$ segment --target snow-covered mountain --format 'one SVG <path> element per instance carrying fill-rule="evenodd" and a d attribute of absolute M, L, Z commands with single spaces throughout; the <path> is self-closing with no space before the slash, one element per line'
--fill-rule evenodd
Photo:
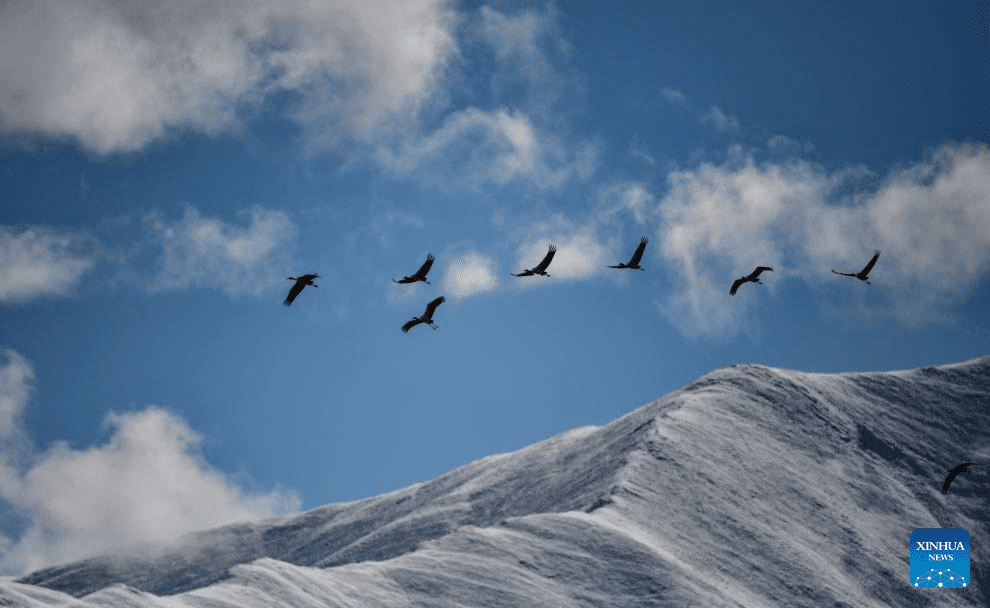
<path fill-rule="evenodd" d="M 582 427 L 512 453 L 485 457 L 434 480 L 361 501 L 329 505 L 296 515 L 191 534 L 168 546 L 145 548 L 44 569 L 0 586 L 0 606 L 255 607 L 504 607 L 789 606 L 827 607 L 990 606 L 990 497 L 986 477 L 990 460 L 990 356 L 963 363 L 904 372 L 813 374 L 749 365 L 734 366 L 707 374 L 680 390 L 600 427 Z M 909 584 L 909 536 L 916 527 L 963 527 L 971 533 L 972 583 L 964 590 L 917 590 Z M 978 464 L 954 481 L 947 496 L 939 492 L 947 470 L 966 460 Z"/>

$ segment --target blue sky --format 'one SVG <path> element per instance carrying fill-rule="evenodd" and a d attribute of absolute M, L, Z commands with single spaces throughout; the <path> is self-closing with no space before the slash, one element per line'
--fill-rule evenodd
<path fill-rule="evenodd" d="M 452 2 L 435 0 L 240 1 L 227 3 L 12 0 L 0 6 L 0 201 L 0 531 L 0 567 L 12 572 L 203 527 L 356 499 L 426 480 L 476 458 L 517 448 L 577 426 L 604 423 L 722 365 L 757 363 L 809 371 L 889 370 L 952 362 L 986 354 L 990 336 L 990 150 L 987 146 L 986 33 L 978 27 L 981 5 L 961 2 L 767 2 L 758 9 L 727 3 Z M 398 328 L 439 294 L 448 298 L 435 315 L 439 330 Z M 537 263 L 551 241 L 559 247 L 548 278 L 509 276 Z M 437 257 L 428 285 L 397 285 L 390 280 L 414 272 L 429 252 Z M 281 305 L 292 275 L 322 274 L 288 309 Z M 650 238 L 641 272 L 606 268 L 630 256 L 641 236 Z M 859 271 L 877 247 L 883 251 L 867 285 L 828 270 Z M 729 285 L 759 264 L 775 269 L 730 298 Z"/>

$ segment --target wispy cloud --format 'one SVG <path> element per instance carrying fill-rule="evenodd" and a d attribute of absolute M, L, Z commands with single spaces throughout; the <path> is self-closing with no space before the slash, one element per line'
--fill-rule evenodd
<path fill-rule="evenodd" d="M 947 302 L 964 294 L 987 275 L 990 264 L 990 152 L 986 146 L 946 145 L 933 152 L 931 159 L 893 171 L 874 189 L 843 196 L 837 194 L 863 171 L 854 169 L 829 173 L 817 165 L 798 160 L 757 163 L 750 154 L 737 149 L 732 160 L 722 165 L 703 164 L 693 170 L 675 171 L 668 176 L 668 192 L 659 202 L 660 232 L 658 240 L 674 282 L 662 307 L 669 319 L 689 335 L 730 338 L 743 326 L 751 298 L 727 298 L 730 281 L 760 264 L 775 266 L 774 281 L 767 285 L 767 294 L 781 278 L 794 278 L 815 283 L 833 279 L 828 267 L 861 268 L 876 247 L 884 251 L 873 277 L 874 289 L 882 286 L 893 302 L 893 312 L 908 324 L 936 318 Z"/>
<path fill-rule="evenodd" d="M 656 199 L 642 182 L 626 182 L 613 184 L 601 188 L 597 195 L 599 201 L 597 214 L 600 222 L 608 224 L 617 224 L 622 215 L 631 216 L 635 223 L 640 226 L 645 225 L 653 221 L 656 211 Z"/>
<path fill-rule="evenodd" d="M 0 569 L 21 574 L 41 567 L 139 543 L 169 540 L 190 531 L 297 511 L 302 503 L 294 493 L 277 490 L 260 494 L 246 493 L 224 473 L 207 464 L 198 449 L 203 439 L 177 414 L 152 406 L 141 411 L 108 415 L 104 423 L 114 432 L 107 444 L 76 450 L 61 442 L 40 453 L 31 453 L 29 465 L 18 462 L 27 456 L 9 438 L 23 432 L 22 415 L 32 390 L 33 372 L 28 361 L 13 351 L 5 351 L 0 378 L 0 495 L 17 514 L 29 520 L 26 530 L 18 539 L 5 539 L 0 549 Z"/>
<path fill-rule="evenodd" d="M 407 138 L 390 147 L 381 146 L 377 154 L 383 164 L 399 174 L 416 175 L 437 183 L 458 184 L 465 187 L 478 188 L 488 185 L 501 186 L 522 180 L 540 189 L 556 190 L 573 178 L 585 179 L 593 173 L 598 150 L 588 142 L 571 151 L 555 136 L 538 128 L 525 113 L 500 109 L 488 112 L 473 107 L 450 114 L 436 130 L 417 139 Z"/>
<path fill-rule="evenodd" d="M 152 214 L 147 220 L 162 251 L 159 273 L 151 280 L 150 287 L 157 291 L 187 288 L 195 286 L 220 288 L 231 296 L 258 295 L 283 282 L 289 258 L 288 245 L 296 235 L 296 226 L 284 213 L 256 207 L 241 213 L 249 218 L 248 226 L 240 227 L 200 215 L 198 211 L 189 207 L 180 221 L 168 221 L 158 213 Z"/>
<path fill-rule="evenodd" d="M 446 269 L 442 283 L 444 292 L 456 298 L 467 298 L 478 294 L 496 289 L 499 285 L 499 281 L 496 263 L 492 258 L 477 252 L 472 251 L 452 260 Z"/>
<path fill-rule="evenodd" d="M 679 105 L 688 105 L 687 97 L 679 90 L 668 87 L 664 87 L 661 91 L 661 97 L 662 97 L 669 102 Z"/>
<path fill-rule="evenodd" d="M 86 273 L 94 267 L 96 257 L 94 240 L 82 233 L 60 232 L 46 226 L 33 226 L 16 229 L 12 227 L 0 225 L 0 303 L 25 301 L 39 297 L 68 295 L 75 290 Z"/>
<path fill-rule="evenodd" d="M 447 0 L 343 0 L 332 2 L 241 0 L 202 3 L 194 0 L 153 0 L 126 4 L 109 0 L 85 0 L 68 4 L 52 0 L 13 0 L 0 6 L 0 19 L 5 25 L 5 34 L 0 40 L 0 70 L 6 75 L 0 86 L 0 128 L 6 131 L 77 138 L 87 148 L 103 153 L 136 149 L 172 129 L 191 129 L 214 134 L 230 127 L 242 107 L 257 104 L 272 93 L 290 90 L 299 96 L 293 113 L 313 138 L 330 142 L 344 138 L 369 139 L 392 119 L 416 110 L 430 98 L 447 61 L 457 52 L 453 32 L 457 20 Z"/>
<path fill-rule="evenodd" d="M 220 289 L 232 296 L 259 295 L 284 282 L 284 273 L 289 267 L 297 228 L 285 213 L 259 207 L 243 210 L 240 215 L 248 219 L 244 226 L 201 215 L 196 209 L 188 206 L 182 219 L 169 219 L 158 210 L 141 217 L 131 216 L 108 222 L 101 239 L 84 231 L 60 231 L 44 226 L 18 228 L 0 225 L 0 303 L 26 301 L 40 297 L 72 295 L 101 267 L 110 275 L 95 278 L 141 286 L 154 292 L 199 287 Z"/>
<path fill-rule="evenodd" d="M 725 132 L 735 132 L 740 130 L 740 126 L 738 118 L 733 115 L 729 115 L 725 113 L 718 107 L 713 105 L 704 113 L 698 116 L 700 121 L 714 126 L 717 130 Z"/>

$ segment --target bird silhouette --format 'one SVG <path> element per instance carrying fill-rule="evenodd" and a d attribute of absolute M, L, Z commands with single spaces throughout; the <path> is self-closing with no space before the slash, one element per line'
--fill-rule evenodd
<path fill-rule="evenodd" d="M 616 265 L 611 265 L 608 267 L 622 269 L 626 268 L 644 270 L 639 264 L 641 260 L 647 244 L 649 240 L 645 237 L 641 237 L 640 242 L 633 254 L 628 263 L 620 263 Z"/>
<path fill-rule="evenodd" d="M 394 282 L 401 283 L 413 283 L 418 281 L 422 281 L 428 284 L 431 284 L 426 277 L 432 266 L 435 258 L 429 252 L 426 260 L 414 274 L 403 277 L 397 280 L 393 279 Z"/>
<path fill-rule="evenodd" d="M 412 318 L 401 327 L 402 331 L 407 333 L 411 328 L 419 324 L 423 323 L 427 324 L 436 329 L 437 325 L 433 322 L 432 317 L 437 307 L 445 301 L 444 297 L 440 296 L 428 303 L 423 314 Z"/>
<path fill-rule="evenodd" d="M 295 280 L 294 284 L 290 289 L 283 303 L 286 306 L 290 306 L 295 299 L 302 291 L 307 286 L 319 287 L 313 281 L 313 279 L 319 278 L 320 275 L 316 274 L 307 274 L 300 277 L 288 277 L 289 280 Z"/>
<path fill-rule="evenodd" d="M 730 295 L 734 296 L 741 285 L 746 282 L 752 282 L 762 284 L 757 277 L 764 271 L 772 271 L 772 267 L 759 266 L 750 274 L 739 278 L 734 281 L 730 289 Z"/>
<path fill-rule="evenodd" d="M 856 273 L 849 273 L 839 272 L 833 269 L 831 269 L 833 273 L 840 275 L 853 277 L 870 284 L 868 277 L 868 275 L 876 263 L 880 254 L 880 250 L 876 249 L 872 258 L 860 272 Z"/>
<path fill-rule="evenodd" d="M 546 271 L 554 256 L 556 251 L 556 246 L 550 243 L 548 252 L 541 262 L 536 266 L 521 273 L 515 274 L 513 275 L 518 277 L 535 275 L 550 276 Z"/>
<path fill-rule="evenodd" d="M 958 465 L 951 470 L 945 479 L 942 489 L 942 493 L 946 494 L 951 483 L 961 472 L 969 472 L 968 466 L 975 464 L 971 462 L 969 462 Z"/>

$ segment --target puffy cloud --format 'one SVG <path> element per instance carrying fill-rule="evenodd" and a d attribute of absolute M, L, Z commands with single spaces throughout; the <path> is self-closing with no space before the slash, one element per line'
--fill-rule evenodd
<path fill-rule="evenodd" d="M 153 214 L 148 218 L 156 243 L 162 247 L 161 269 L 150 285 L 153 290 L 181 289 L 194 286 L 217 287 L 234 296 L 260 294 L 278 284 L 284 283 L 284 273 L 288 265 L 288 243 L 295 238 L 296 227 L 285 213 L 256 207 L 241 213 L 251 220 L 243 229 L 213 218 L 202 217 L 195 209 L 189 207 L 181 221 L 168 222 L 158 214 Z"/>
<path fill-rule="evenodd" d="M 946 299 L 963 295 L 986 276 L 990 261 L 990 150 L 984 145 L 945 145 L 933 153 L 930 160 L 893 171 L 872 191 L 858 188 L 857 194 L 843 197 L 838 194 L 864 173 L 858 168 L 829 173 L 817 166 L 801 161 L 756 164 L 751 155 L 735 150 L 733 159 L 722 165 L 703 164 L 693 170 L 675 171 L 668 176 L 668 191 L 659 204 L 661 254 L 669 260 L 668 269 L 676 281 L 661 309 L 688 335 L 731 336 L 743 326 L 750 298 L 730 302 L 725 293 L 732 280 L 759 265 L 775 266 L 774 283 L 787 276 L 815 282 L 834 277 L 826 272 L 829 267 L 861 269 L 876 247 L 884 251 L 873 277 L 874 286 L 884 286 L 894 302 L 894 312 L 905 322 L 914 323 L 933 318 Z"/>
<path fill-rule="evenodd" d="M 136 149 L 170 129 L 196 129 L 210 134 L 228 128 L 242 106 L 255 104 L 274 92 L 287 91 L 299 93 L 294 115 L 318 138 L 329 141 L 343 137 L 368 139 L 392 118 L 414 111 L 433 95 L 434 84 L 457 47 L 451 33 L 456 21 L 447 0 L 338 0 L 318 3 L 305 0 L 232 0 L 206 3 L 195 0 L 82 0 L 66 3 L 50 0 L 12 0 L 0 6 L 4 35 L 0 37 L 0 128 L 7 131 L 77 138 L 85 147 L 102 153 Z"/>
<path fill-rule="evenodd" d="M 444 275 L 443 284 L 443 291 L 451 296 L 459 298 L 466 298 L 484 292 L 494 290 L 499 284 L 496 264 L 492 258 L 472 251 L 453 260 L 448 266 Z"/>
<path fill-rule="evenodd" d="M 86 273 L 93 267 L 95 260 L 92 240 L 82 234 L 60 233 L 45 226 L 35 226 L 19 229 L 0 225 L 0 302 L 22 301 L 46 295 L 65 295 L 73 291 Z"/>
<path fill-rule="evenodd" d="M 557 250 L 548 270 L 551 280 L 580 280 L 589 278 L 604 271 L 614 256 L 611 245 L 603 243 L 598 236 L 596 226 L 592 224 L 580 226 L 558 216 L 548 222 L 535 225 L 531 230 L 531 234 L 517 250 L 517 261 L 512 271 L 520 272 L 525 268 L 531 268 L 539 263 L 547 253 L 548 243 L 556 244 Z M 530 281 L 520 284 L 524 286 L 532 286 L 540 283 Z"/>
<path fill-rule="evenodd" d="M 8 364 L 0 368 L 0 408 L 7 433 L 0 437 L 0 495 L 17 514 L 29 520 L 25 532 L 16 540 L 7 539 L 0 551 L 0 569 L 22 572 L 139 543 L 169 540 L 192 531 L 299 510 L 300 502 L 294 493 L 275 490 L 266 494 L 246 494 L 228 476 L 207 464 L 198 450 L 203 439 L 177 414 L 152 406 L 142 411 L 108 415 L 105 422 L 114 432 L 107 444 L 76 450 L 61 442 L 40 454 L 34 454 L 27 466 L 16 463 L 18 455 L 7 438 L 21 428 L 20 414 L 26 406 L 31 389 L 32 372 L 28 363 L 19 355 L 7 351 Z"/>

